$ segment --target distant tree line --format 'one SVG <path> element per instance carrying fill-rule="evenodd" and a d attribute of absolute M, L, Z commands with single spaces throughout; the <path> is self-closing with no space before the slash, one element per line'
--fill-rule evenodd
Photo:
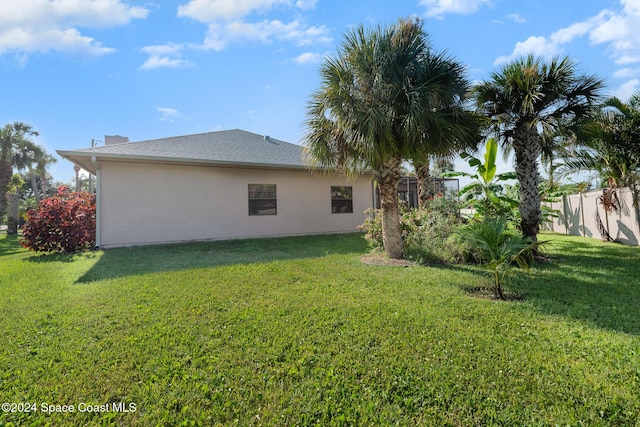
<path fill-rule="evenodd" d="M 16 234 L 20 220 L 19 210 L 26 211 L 29 207 L 36 208 L 42 200 L 50 195 L 49 176 L 46 168 L 56 161 L 55 157 L 46 152 L 44 148 L 32 140 L 40 134 L 31 125 L 20 122 L 15 122 L 0 128 L 0 218 L 6 218 L 7 234 Z"/>

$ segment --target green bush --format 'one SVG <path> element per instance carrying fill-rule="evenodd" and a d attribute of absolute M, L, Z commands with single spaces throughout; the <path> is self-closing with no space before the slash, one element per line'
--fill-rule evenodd
<path fill-rule="evenodd" d="M 482 222 L 475 222 L 458 229 L 457 234 L 471 246 L 474 258 L 489 272 L 492 279 L 492 289 L 496 298 L 505 299 L 502 285 L 507 281 L 512 266 L 517 265 L 523 270 L 528 271 L 530 266 L 533 262 L 533 251 L 542 243 L 533 243 L 529 240 L 507 229 L 507 220 L 493 218 Z"/>
<path fill-rule="evenodd" d="M 469 258 L 469 246 L 457 237 L 456 231 L 462 225 L 462 220 L 459 215 L 459 203 L 443 196 L 439 195 L 430 200 L 425 208 L 417 209 L 401 209 L 401 224 L 403 243 L 403 252 L 404 258 L 426 264 L 442 264 L 463 262 Z M 373 249 L 383 249 L 381 218 L 380 211 L 369 210 L 370 217 L 358 228 L 365 232 L 365 237 Z"/>

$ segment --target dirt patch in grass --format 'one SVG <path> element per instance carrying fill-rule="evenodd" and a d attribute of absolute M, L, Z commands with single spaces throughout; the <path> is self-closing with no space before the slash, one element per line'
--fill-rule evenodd
<path fill-rule="evenodd" d="M 417 263 L 410 261 L 402 259 L 392 259 L 388 257 L 382 253 L 372 253 L 361 256 L 361 260 L 364 264 L 380 266 L 388 266 L 409 267 L 413 267 L 418 265 Z"/>
<path fill-rule="evenodd" d="M 496 300 L 499 301 L 500 299 L 495 297 L 494 291 L 487 287 L 476 287 L 465 290 L 469 296 L 476 298 Z M 513 292 L 508 292 L 503 290 L 504 301 L 520 301 L 525 300 L 523 296 L 517 293 Z"/>

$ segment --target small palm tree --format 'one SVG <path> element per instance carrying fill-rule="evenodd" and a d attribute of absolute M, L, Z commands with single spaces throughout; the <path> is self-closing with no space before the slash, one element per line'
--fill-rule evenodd
<path fill-rule="evenodd" d="M 474 94 L 479 113 L 491 121 L 494 133 L 505 148 L 513 148 L 515 156 L 515 169 L 520 186 L 520 210 L 522 234 L 535 243 L 541 220 L 541 196 L 539 192 L 540 175 L 538 165 L 544 141 L 543 135 L 556 134 L 571 134 L 575 129 L 574 125 L 582 122 L 588 115 L 604 84 L 602 80 L 593 76 L 577 74 L 575 63 L 567 57 L 562 59 L 554 58 L 548 63 L 531 55 L 526 58 L 509 63 L 493 74 L 490 80 L 481 83 L 474 88 Z"/>
<path fill-rule="evenodd" d="M 457 234 L 471 246 L 473 254 L 479 263 L 486 266 L 492 277 L 492 289 L 496 298 L 505 299 L 503 291 L 503 285 L 511 268 L 515 264 L 527 271 L 532 260 L 532 254 L 539 244 L 533 243 L 527 238 L 509 233 L 506 229 L 506 220 L 493 218 L 482 222 L 472 223 L 458 230 Z"/>
<path fill-rule="evenodd" d="M 379 189 L 384 250 L 390 258 L 402 258 L 402 243 L 397 189 L 403 160 L 419 159 L 426 160 L 429 153 L 439 153 L 456 141 L 477 141 L 475 116 L 461 108 L 468 86 L 463 67 L 445 54 L 433 52 L 419 20 L 400 20 L 396 25 L 369 31 L 360 26 L 345 35 L 345 39 L 337 56 L 328 58 L 321 68 L 322 86 L 313 94 L 307 110 L 305 146 L 311 165 L 353 173 L 370 170 Z"/>

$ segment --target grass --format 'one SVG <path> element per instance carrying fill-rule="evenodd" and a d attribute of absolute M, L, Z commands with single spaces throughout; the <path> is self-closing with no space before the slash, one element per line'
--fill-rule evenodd
<path fill-rule="evenodd" d="M 0 402 L 31 402 L 38 410 L 30 413 L 0 412 L 0 425 L 265 425 L 451 425 L 563 425 L 640 426 L 640 249 L 551 234 L 546 250 L 552 261 L 535 267 L 532 275 L 518 278 L 505 290 L 521 295 L 523 300 L 506 302 L 470 297 L 468 291 L 489 281 L 477 267 L 404 267 L 364 265 L 359 258 L 368 249 L 360 235 L 324 236 L 219 242 L 109 250 L 70 255 L 35 255 L 19 248 L 15 239 L 0 236 Z M 79 412 L 79 403 L 110 407 L 135 403 L 135 412 Z M 75 405 L 74 413 L 43 413 L 43 405 Z"/>

